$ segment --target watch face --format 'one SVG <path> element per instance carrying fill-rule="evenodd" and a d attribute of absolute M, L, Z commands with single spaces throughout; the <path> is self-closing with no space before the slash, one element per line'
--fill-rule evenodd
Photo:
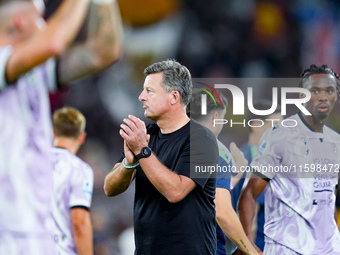
<path fill-rule="evenodd" d="M 145 157 L 147 157 L 151 155 L 151 149 L 148 147 L 144 147 L 142 150 L 142 155 Z"/>

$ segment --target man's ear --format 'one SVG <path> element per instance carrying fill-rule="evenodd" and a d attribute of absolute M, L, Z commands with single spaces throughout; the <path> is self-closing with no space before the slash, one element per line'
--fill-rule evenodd
<path fill-rule="evenodd" d="M 219 115 L 218 111 L 214 111 L 212 115 L 211 113 L 211 117 L 214 121 L 214 119 L 218 119 Z"/>
<path fill-rule="evenodd" d="M 307 96 L 303 93 L 300 93 L 299 96 L 299 98 L 305 98 Z"/>
<path fill-rule="evenodd" d="M 181 100 L 179 92 L 176 90 L 170 92 L 172 97 L 171 98 L 170 102 L 172 106 L 173 105 L 177 104 Z"/>
<path fill-rule="evenodd" d="M 87 135 L 85 131 L 84 131 L 78 136 L 78 140 L 80 145 L 84 144 L 86 139 L 86 135 Z"/>

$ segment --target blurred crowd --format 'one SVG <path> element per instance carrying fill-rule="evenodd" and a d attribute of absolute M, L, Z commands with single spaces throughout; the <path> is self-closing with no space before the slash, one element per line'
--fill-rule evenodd
<path fill-rule="evenodd" d="M 133 195 L 133 186 L 126 192 L 114 198 L 107 198 L 102 190 L 104 177 L 122 155 L 123 143 L 118 133 L 122 119 L 130 113 L 144 119 L 142 105 L 138 101 L 138 96 L 142 89 L 144 77 L 143 71 L 150 63 L 173 57 L 186 66 L 195 78 L 245 77 L 250 78 L 296 78 L 311 64 L 328 64 L 335 72 L 340 73 L 340 32 L 338 28 L 340 24 L 340 2 L 333 0 L 219 0 L 208 1 L 196 0 L 119 0 L 124 26 L 124 52 L 119 61 L 103 72 L 77 82 L 83 86 L 75 86 L 66 91 L 51 95 L 52 110 L 65 105 L 76 107 L 84 114 L 87 120 L 87 141 L 78 155 L 93 167 L 95 176 L 94 191 L 91 211 L 94 231 L 95 253 L 99 255 L 124 255 L 133 254 L 133 244 L 132 251 L 124 251 L 124 242 L 131 239 Z M 225 132 L 221 140 L 227 144 L 233 140 L 240 146 L 247 140 L 246 135 L 230 136 Z M 336 121 L 340 112 L 340 106 L 338 102 L 328 125 L 340 132 L 340 122 Z M 57 0 L 48 0 L 46 16 L 51 15 L 61 1 Z M 259 86 L 260 93 L 265 93 L 266 86 Z M 86 31 L 82 31 L 78 36 L 80 41 Z"/>

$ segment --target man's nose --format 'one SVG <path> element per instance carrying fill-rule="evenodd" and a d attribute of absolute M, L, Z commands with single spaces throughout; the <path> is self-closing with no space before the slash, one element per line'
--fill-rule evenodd
<path fill-rule="evenodd" d="M 144 89 L 139 96 L 138 99 L 138 100 L 142 102 L 146 100 L 145 99 Z"/>
<path fill-rule="evenodd" d="M 323 101 L 327 101 L 328 99 L 328 95 L 327 91 L 320 91 L 319 94 L 319 100 Z"/>

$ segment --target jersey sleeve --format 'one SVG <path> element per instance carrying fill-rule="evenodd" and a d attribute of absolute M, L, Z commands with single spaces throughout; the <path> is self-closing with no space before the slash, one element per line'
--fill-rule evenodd
<path fill-rule="evenodd" d="M 6 46 L 8 47 L 0 47 L 0 92 L 4 90 L 8 85 L 6 79 L 6 77 L 5 72 L 8 59 L 12 52 L 12 47 L 10 46 Z"/>
<path fill-rule="evenodd" d="M 71 193 L 69 203 L 69 207 L 71 208 L 80 206 L 83 207 L 90 208 L 91 204 L 92 195 L 93 187 L 93 172 L 91 167 L 86 164 L 81 165 L 77 167 L 78 168 L 73 169 L 70 182 L 71 186 Z"/>
<path fill-rule="evenodd" d="M 257 175 L 265 180 L 269 180 L 275 177 L 276 172 L 271 171 L 267 171 L 272 167 L 280 165 L 282 161 L 281 152 L 280 146 L 282 146 L 282 138 L 286 137 L 282 132 L 279 127 L 275 127 L 272 129 L 268 129 L 262 136 L 259 144 L 258 151 L 251 163 L 252 171 Z"/>

